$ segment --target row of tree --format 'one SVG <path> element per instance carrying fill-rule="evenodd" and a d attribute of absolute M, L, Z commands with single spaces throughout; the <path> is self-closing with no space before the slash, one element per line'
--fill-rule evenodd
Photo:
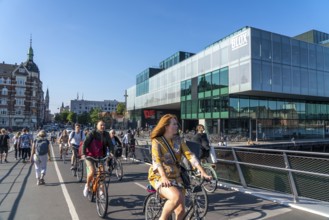
<path fill-rule="evenodd" d="M 110 123 L 111 119 L 108 114 L 106 115 L 100 113 L 102 113 L 101 109 L 97 108 L 93 109 L 89 112 L 84 112 L 81 114 L 77 114 L 71 111 L 65 110 L 60 113 L 55 114 L 54 122 L 58 123 L 65 124 L 71 123 L 69 124 L 73 124 L 77 122 L 80 124 L 87 125 L 95 125 L 99 120 L 103 120 L 107 123 Z M 124 103 L 119 103 L 116 108 L 116 113 L 120 115 L 123 115 L 125 111 L 125 107 Z"/>

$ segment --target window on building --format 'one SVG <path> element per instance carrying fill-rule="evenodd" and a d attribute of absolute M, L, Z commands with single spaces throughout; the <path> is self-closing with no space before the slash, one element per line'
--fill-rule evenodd
<path fill-rule="evenodd" d="M 2 90 L 2 95 L 8 95 L 8 90 L 5 86 Z"/>
<path fill-rule="evenodd" d="M 0 115 L 7 115 L 7 109 L 0 109 Z"/>
<path fill-rule="evenodd" d="M 2 125 L 6 125 L 7 124 L 7 120 L 3 118 L 0 119 L 0 124 Z"/>
<path fill-rule="evenodd" d="M 0 100 L 0 104 L 3 105 L 7 105 L 7 98 L 1 98 Z"/>
<path fill-rule="evenodd" d="M 25 94 L 25 89 L 23 88 L 16 88 L 16 95 L 19 96 L 24 96 Z"/>
<path fill-rule="evenodd" d="M 15 114 L 18 115 L 22 115 L 22 110 L 19 108 L 15 110 Z"/>
<path fill-rule="evenodd" d="M 6 80 L 6 84 L 11 84 L 11 80 L 9 78 Z"/>
<path fill-rule="evenodd" d="M 16 105 L 20 106 L 24 106 L 24 99 L 18 98 L 16 100 Z"/>
<path fill-rule="evenodd" d="M 0 84 L 3 84 L 4 83 L 4 79 L 2 78 L 0 78 Z"/>
<path fill-rule="evenodd" d="M 19 85 L 25 85 L 25 78 L 20 77 L 16 77 L 16 84 Z"/>

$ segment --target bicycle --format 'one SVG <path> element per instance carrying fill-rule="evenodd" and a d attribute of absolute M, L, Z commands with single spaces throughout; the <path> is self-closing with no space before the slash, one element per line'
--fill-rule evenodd
<path fill-rule="evenodd" d="M 100 217 L 104 218 L 107 213 L 108 205 L 108 188 L 110 180 L 109 177 L 109 173 L 105 171 L 104 164 L 108 156 L 107 156 L 103 158 L 96 158 L 88 156 L 84 158 L 89 159 L 90 159 L 96 162 L 96 165 L 97 169 L 95 173 L 94 177 L 90 185 L 90 189 L 88 193 L 88 198 L 92 203 L 95 199 L 96 204 L 96 208 L 97 212 Z"/>
<path fill-rule="evenodd" d="M 60 155 L 62 158 L 64 164 L 66 164 L 66 157 L 68 149 L 68 144 L 67 143 L 63 144 L 65 143 L 61 143 L 60 146 L 61 146 L 61 150 L 62 154 Z"/>
<path fill-rule="evenodd" d="M 109 172 L 111 176 L 114 170 L 115 173 L 115 176 L 119 182 L 120 181 L 121 181 L 123 177 L 123 167 L 120 159 L 114 156 L 112 158 L 112 162 L 110 162 L 109 167 Z"/>
<path fill-rule="evenodd" d="M 84 173 L 84 165 L 83 160 L 79 159 L 79 161 L 77 163 L 75 171 L 77 180 L 79 181 L 77 182 L 82 182 Z"/>
<path fill-rule="evenodd" d="M 212 179 L 208 181 L 208 180 L 205 181 L 201 179 L 200 175 L 195 171 L 188 172 L 190 173 L 192 178 L 199 182 L 202 181 L 203 181 L 202 187 L 203 186 L 207 192 L 212 193 L 213 193 L 217 188 L 218 181 L 217 174 L 213 167 L 214 165 L 210 163 L 208 163 L 206 159 L 202 159 L 201 161 L 201 165 L 207 174 L 208 175 L 212 177 Z"/>
<path fill-rule="evenodd" d="M 206 191 L 201 186 L 203 182 L 200 182 L 196 185 L 191 185 L 185 188 L 186 189 L 185 202 L 185 207 L 186 211 L 183 219 L 193 219 L 198 220 L 203 218 L 206 214 L 208 210 L 208 199 Z M 162 211 L 164 205 L 166 201 L 166 199 L 162 197 L 156 190 L 147 186 L 147 190 L 150 194 L 145 198 L 144 203 L 144 212 L 146 220 L 156 220 L 160 218 Z M 174 213 L 169 218 L 169 220 L 174 219 Z"/>
<path fill-rule="evenodd" d="M 79 167 L 81 167 L 80 162 L 80 158 L 77 157 L 79 156 L 76 156 L 73 162 L 73 168 L 71 168 L 71 172 L 73 176 L 77 176 L 77 170 L 79 164 Z M 72 147 L 72 154 L 77 155 L 78 155 L 78 148 Z M 81 170 L 78 171 L 81 173 Z M 82 166 L 83 168 L 83 164 L 82 162 Z M 74 151 L 76 152 L 73 152 Z M 82 170 L 83 172 L 83 169 Z"/>
<path fill-rule="evenodd" d="M 135 145 L 133 144 L 128 144 L 128 156 L 127 161 L 129 157 L 129 159 L 130 159 L 133 164 L 135 161 L 136 156 L 135 153 Z"/>

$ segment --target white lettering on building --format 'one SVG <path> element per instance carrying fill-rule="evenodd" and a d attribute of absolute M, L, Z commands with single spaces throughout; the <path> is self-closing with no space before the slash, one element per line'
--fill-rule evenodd
<path fill-rule="evenodd" d="M 248 43 L 247 36 L 247 32 L 240 34 L 235 37 L 231 39 L 231 46 L 232 50 L 235 50 L 242 47 L 247 45 Z"/>

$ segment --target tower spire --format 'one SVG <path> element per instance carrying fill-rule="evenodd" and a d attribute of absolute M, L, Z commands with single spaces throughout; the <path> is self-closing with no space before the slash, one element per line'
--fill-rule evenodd
<path fill-rule="evenodd" d="M 27 56 L 28 54 L 28 61 L 33 61 L 33 55 L 34 57 L 32 46 L 32 33 L 30 36 L 30 46 L 28 52 Z"/>

